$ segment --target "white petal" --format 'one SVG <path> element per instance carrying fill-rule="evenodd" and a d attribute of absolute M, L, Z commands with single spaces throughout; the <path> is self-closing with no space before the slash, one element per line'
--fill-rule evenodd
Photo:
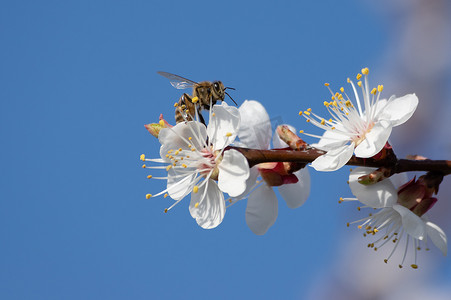
<path fill-rule="evenodd" d="M 334 171 L 339 169 L 347 163 L 352 156 L 354 149 L 354 142 L 349 145 L 344 145 L 329 151 L 325 154 L 320 156 L 313 161 L 311 165 L 315 170 L 320 171 Z"/>
<path fill-rule="evenodd" d="M 403 172 L 405 173 L 397 173 L 388 178 L 392 182 L 394 187 L 398 190 L 399 188 L 400 187 L 409 181 L 407 174 L 407 173 Z"/>
<path fill-rule="evenodd" d="M 279 187 L 278 188 L 279 192 L 283 198 L 286 202 L 288 207 L 293 208 L 291 209 L 297 208 L 303 205 L 307 199 L 310 193 L 310 177 L 309 172 L 307 168 L 304 168 L 294 173 L 297 177 L 299 181 L 293 184 L 285 184 Z"/>
<path fill-rule="evenodd" d="M 392 126 L 397 126 L 402 124 L 408 120 L 412 116 L 416 109 L 418 105 L 418 97 L 414 94 L 408 94 L 408 95 L 388 101 L 387 105 L 379 112 L 378 119 L 382 121 L 382 119 L 390 121 Z"/>
<path fill-rule="evenodd" d="M 393 184 L 390 180 L 384 180 L 380 182 L 370 185 L 363 185 L 358 182 L 359 177 L 370 173 L 377 169 L 373 168 L 362 167 L 358 167 L 355 169 L 353 169 L 349 177 L 349 185 L 351 190 L 353 194 L 360 202 L 373 208 L 380 208 L 393 206 L 397 200 L 397 190 Z"/>
<path fill-rule="evenodd" d="M 235 197 L 233 197 L 237 200 L 241 200 L 248 197 L 249 193 L 256 187 L 257 183 L 257 178 L 259 175 L 258 168 L 259 167 L 255 166 L 251 168 L 250 167 L 250 171 L 249 176 L 245 183 L 246 184 L 246 188 L 243 193 Z"/>
<path fill-rule="evenodd" d="M 272 188 L 269 187 L 265 184 L 263 184 L 253 191 L 249 197 L 246 210 L 246 222 L 248 226 L 252 231 L 254 233 L 258 235 L 262 235 L 266 233 L 269 228 L 274 224 L 277 218 L 278 212 L 278 208 L 277 199 L 275 193 Z"/>
<path fill-rule="evenodd" d="M 240 116 L 238 108 L 229 106 L 224 102 L 222 102 L 221 105 L 214 105 L 212 109 L 211 120 L 210 118 L 209 123 L 207 129 L 207 133 L 210 141 L 213 145 L 215 150 L 221 149 L 233 142 L 236 137 L 240 124 Z M 231 137 L 227 137 L 228 134 L 231 134 Z"/>
<path fill-rule="evenodd" d="M 172 168 L 168 172 L 168 178 L 167 183 L 168 193 L 171 198 L 175 200 L 179 200 L 183 198 L 190 193 L 192 189 L 192 185 L 195 174 L 193 173 L 183 177 L 175 177 L 180 173 L 176 173 Z"/>
<path fill-rule="evenodd" d="M 387 142 L 393 128 L 386 122 L 380 122 L 375 124 L 371 131 L 366 134 L 365 138 L 355 149 L 355 153 L 356 157 L 364 158 L 368 158 L 373 156 L 380 152 Z"/>
<path fill-rule="evenodd" d="M 246 181 L 249 177 L 249 166 L 247 160 L 239 151 L 235 150 L 229 150 L 224 152 L 223 159 L 219 165 L 219 171 L 218 182 L 220 190 L 227 193 L 232 197 L 236 197 L 244 192 L 246 188 Z"/>
<path fill-rule="evenodd" d="M 426 229 L 428 237 L 429 237 L 436 247 L 440 249 L 442 253 L 446 256 L 447 254 L 447 238 L 445 232 L 439 227 L 435 224 L 430 222 L 426 222 Z"/>
<path fill-rule="evenodd" d="M 197 193 L 191 193 L 191 201 L 189 206 L 189 210 L 193 218 L 195 218 L 198 225 L 205 229 L 209 229 L 214 228 L 219 225 L 222 221 L 224 217 L 226 209 L 225 205 L 224 196 L 222 192 L 219 189 L 216 183 L 212 180 L 208 180 L 208 183 L 201 187 L 199 189 Z M 196 209 L 196 203 L 200 203 Z"/>
<path fill-rule="evenodd" d="M 329 130 L 324 132 L 322 137 L 318 142 L 318 143 L 311 144 L 312 147 L 325 151 L 329 151 L 345 145 L 346 144 L 350 141 L 350 138 L 335 131 L 334 131 Z"/>
<path fill-rule="evenodd" d="M 188 146 L 189 143 L 197 149 L 202 149 L 204 145 L 207 138 L 207 132 L 205 127 L 202 123 L 194 121 L 186 122 L 182 122 L 171 128 L 164 128 L 160 131 L 159 136 L 159 140 L 162 145 L 160 149 L 160 155 L 163 159 L 167 159 L 165 156 L 169 150 L 173 150 L 181 148 L 185 150 L 190 150 Z M 191 141 L 188 141 L 189 137 L 193 137 Z"/>
<path fill-rule="evenodd" d="M 408 234 L 416 239 L 423 240 L 425 236 L 426 232 L 426 227 L 424 221 L 410 210 L 403 206 L 398 204 L 394 204 L 393 209 L 395 210 L 401 215 L 402 221 L 402 225 L 404 229 Z"/>
<path fill-rule="evenodd" d="M 253 100 L 246 100 L 239 108 L 240 116 L 242 121 L 239 129 L 238 136 L 241 142 L 245 144 L 247 148 L 260 149 L 269 149 L 272 131 L 269 116 L 262 104 Z"/>

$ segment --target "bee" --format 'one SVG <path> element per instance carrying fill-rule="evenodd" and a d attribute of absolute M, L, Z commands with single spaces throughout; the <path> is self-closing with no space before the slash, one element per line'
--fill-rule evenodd
<path fill-rule="evenodd" d="M 226 89 L 234 90 L 234 88 L 229 87 L 225 87 L 221 81 L 203 81 L 198 83 L 196 82 L 180 76 L 166 72 L 158 71 L 157 73 L 170 80 L 171 85 L 177 89 L 184 89 L 192 87 L 193 89 L 192 95 L 184 93 L 176 104 L 175 115 L 176 123 L 193 120 L 196 114 L 204 125 L 205 122 L 201 113 L 201 110 L 209 110 L 211 106 L 215 105 L 218 100 L 223 101 L 226 94 L 236 104 L 236 103 L 226 91 Z"/>

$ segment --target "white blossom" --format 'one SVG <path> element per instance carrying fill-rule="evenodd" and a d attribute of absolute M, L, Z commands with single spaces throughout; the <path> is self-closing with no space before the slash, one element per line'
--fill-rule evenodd
<path fill-rule="evenodd" d="M 306 135 L 321 138 L 317 144 L 312 144 L 313 147 L 326 151 L 325 155 L 320 156 L 311 163 L 312 167 L 319 171 L 334 171 L 345 165 L 354 154 L 361 158 L 369 158 L 380 152 L 387 142 L 393 127 L 403 124 L 412 116 L 418 104 L 418 97 L 414 94 L 409 94 L 399 98 L 392 96 L 389 100 L 379 99 L 384 86 L 380 85 L 370 90 L 368 79 L 369 68 L 363 68 L 361 74 L 357 74 L 357 87 L 348 77 L 348 82 L 351 86 L 355 97 L 355 104 L 345 92 L 344 87 L 340 88 L 340 92 L 333 93 L 327 82 L 326 84 L 332 95 L 332 101 L 323 102 L 332 117 L 327 120 L 315 114 L 309 109 L 298 114 L 303 116 L 311 123 L 325 131 L 322 137 L 306 133 Z M 358 88 L 362 90 L 362 98 L 359 97 Z M 364 77 L 364 81 L 360 80 Z"/>
<path fill-rule="evenodd" d="M 224 102 L 220 105 L 214 105 L 210 112 L 209 123 L 207 127 L 198 121 L 180 122 L 174 127 L 161 129 L 158 137 L 161 144 L 160 153 L 161 159 L 143 159 L 148 161 L 167 164 L 166 166 L 148 167 L 146 168 L 165 168 L 168 176 L 155 178 L 167 180 L 167 189 L 153 196 L 158 196 L 163 194 L 168 195 L 176 201 L 167 211 L 176 205 L 186 196 L 191 193 L 191 199 L 189 210 L 192 216 L 202 228 L 209 229 L 218 226 L 222 221 L 226 210 L 223 192 L 233 197 L 243 193 L 246 187 L 246 180 L 249 176 L 249 168 L 246 158 L 239 152 L 235 150 L 223 150 L 235 140 L 240 124 L 240 116 L 237 108 L 229 106 Z"/>
<path fill-rule="evenodd" d="M 358 200 L 368 208 L 379 209 L 374 213 L 370 213 L 368 217 L 351 223 L 360 223 L 358 227 L 365 229 L 364 236 L 371 236 L 377 233 L 381 236 L 375 241 L 367 245 L 375 250 L 389 243 L 394 244 L 391 254 L 383 261 L 387 262 L 401 243 L 404 243 L 404 253 L 402 261 L 398 266 L 402 267 L 408 253 L 409 247 L 414 248 L 414 263 L 410 265 L 417 269 L 417 251 L 421 249 L 424 244 L 427 251 L 428 249 L 427 243 L 429 238 L 445 256 L 447 253 L 447 240 L 446 235 L 440 227 L 429 221 L 425 213 L 433 206 L 437 199 L 425 194 L 420 183 L 413 180 L 407 182 L 407 177 L 405 173 L 394 175 L 388 179 L 382 181 L 371 185 L 363 185 L 358 182 L 358 178 L 371 172 L 375 169 L 371 168 L 358 167 L 350 173 L 349 183 L 352 193 L 358 198 L 341 198 L 340 202 L 347 201 Z"/>
<path fill-rule="evenodd" d="M 249 228 L 257 235 L 263 235 L 276 221 L 278 214 L 278 203 L 276 195 L 272 187 L 259 177 L 262 169 L 258 165 L 251 168 L 250 176 L 246 184 L 247 186 L 246 191 L 231 201 L 234 203 L 244 198 L 248 198 L 246 212 L 246 222 Z M 243 121 L 238 134 L 242 146 L 255 149 L 269 149 L 271 141 L 272 133 L 271 125 L 269 117 L 265 109 L 259 102 L 252 100 L 246 100 L 239 108 L 240 114 Z M 310 176 L 306 167 L 294 173 L 286 176 L 288 181 L 296 181 L 295 183 L 285 184 L 278 186 L 278 190 L 282 197 L 290 208 L 296 208 L 301 206 L 305 202 L 309 195 L 310 191 Z M 274 148 L 284 148 L 289 146 L 280 140 L 277 134 L 274 134 L 273 141 Z"/>

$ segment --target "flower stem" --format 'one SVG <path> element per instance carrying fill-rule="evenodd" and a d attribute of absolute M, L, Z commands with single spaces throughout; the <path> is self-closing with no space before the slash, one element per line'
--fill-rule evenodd
<path fill-rule="evenodd" d="M 347 165 L 374 167 L 387 167 L 392 169 L 392 174 L 413 171 L 430 171 L 439 172 L 445 175 L 451 174 L 451 161 L 445 160 L 420 160 L 398 159 L 393 156 L 389 156 L 386 158 L 377 160 L 373 158 L 358 158 L 354 156 L 349 161 Z M 309 163 L 326 152 L 313 148 L 299 151 L 291 150 L 281 150 L 277 149 L 271 150 L 265 150 L 253 149 L 230 146 L 226 149 L 234 149 L 245 155 L 250 167 L 254 166 L 260 163 L 269 162 L 288 162 Z"/>

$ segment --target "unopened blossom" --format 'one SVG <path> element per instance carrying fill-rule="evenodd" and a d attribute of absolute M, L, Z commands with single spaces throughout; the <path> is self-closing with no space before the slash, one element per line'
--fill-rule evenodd
<path fill-rule="evenodd" d="M 233 197 L 241 194 L 246 188 L 246 180 L 249 176 L 249 168 L 246 158 L 239 152 L 235 150 L 223 150 L 235 140 L 240 124 L 240 116 L 237 108 L 229 106 L 224 102 L 220 105 L 214 105 L 210 113 L 208 128 L 198 121 L 180 122 L 176 126 L 161 129 L 158 136 L 161 145 L 160 152 L 161 159 L 147 159 L 142 156 L 142 160 L 165 164 L 165 166 L 144 166 L 148 168 L 158 168 L 167 170 L 167 176 L 161 177 L 153 177 L 167 180 L 167 189 L 153 196 L 165 194 L 177 201 L 168 210 L 178 203 L 186 196 L 191 193 L 191 199 L 189 210 L 192 216 L 202 228 L 207 229 L 217 227 L 222 221 L 226 211 L 223 191 Z"/>
<path fill-rule="evenodd" d="M 404 252 L 402 260 L 398 267 L 402 268 L 410 248 L 413 248 L 414 257 L 411 267 L 417 269 L 417 252 L 423 248 L 428 249 L 427 245 L 429 240 L 445 255 L 447 254 L 447 237 L 441 228 L 429 221 L 425 214 L 436 202 L 436 198 L 432 197 L 432 193 L 420 178 L 407 181 L 406 173 L 394 175 L 388 179 L 371 185 L 364 185 L 359 183 L 359 178 L 373 171 L 373 168 L 358 167 L 350 173 L 349 183 L 352 193 L 358 198 L 341 198 L 340 202 L 343 201 L 358 200 L 368 208 L 379 209 L 367 217 L 351 223 L 359 223 L 358 227 L 365 230 L 364 236 L 372 236 L 376 234 L 380 237 L 370 243 L 367 246 L 376 250 L 387 244 L 393 245 L 391 253 L 385 260 L 386 264 L 398 247 L 404 247 Z"/>
<path fill-rule="evenodd" d="M 356 157 L 368 158 L 377 154 L 386 144 L 393 128 L 406 122 L 413 114 L 418 104 L 418 97 L 414 94 L 409 94 L 399 98 L 392 96 L 389 100 L 379 99 L 384 86 L 379 85 L 371 90 L 368 79 L 369 68 L 365 68 L 357 76 L 357 86 L 348 77 L 348 82 L 352 88 L 355 99 L 351 99 L 342 86 L 339 92 L 333 92 L 329 87 L 329 83 L 324 84 L 330 91 L 332 96 L 331 101 L 325 101 L 324 104 L 330 114 L 330 118 L 324 118 L 314 113 L 309 109 L 299 112 L 309 122 L 325 131 L 322 137 L 306 133 L 307 135 L 320 138 L 318 144 L 312 144 L 313 147 L 326 151 L 325 155 L 320 156 L 312 162 L 312 167 L 319 171 L 334 171 L 345 165 L 354 153 Z M 358 92 L 359 88 L 361 92 L 360 97 Z"/>
<path fill-rule="evenodd" d="M 305 202 L 309 195 L 310 191 L 310 177 L 306 167 L 293 173 L 289 171 L 290 163 L 272 162 L 257 165 L 251 168 L 246 190 L 239 196 L 230 201 L 234 203 L 242 199 L 248 198 L 246 212 L 246 222 L 249 228 L 257 235 L 263 235 L 276 221 L 278 214 L 278 201 L 273 187 L 277 186 L 280 194 L 290 208 L 296 208 L 301 206 Z M 238 136 L 242 146 L 255 149 L 270 149 L 271 138 L 275 148 L 285 148 L 288 146 L 275 134 L 272 139 L 272 131 L 269 117 L 265 109 L 259 102 L 252 100 L 247 100 L 239 107 L 242 122 Z"/>

